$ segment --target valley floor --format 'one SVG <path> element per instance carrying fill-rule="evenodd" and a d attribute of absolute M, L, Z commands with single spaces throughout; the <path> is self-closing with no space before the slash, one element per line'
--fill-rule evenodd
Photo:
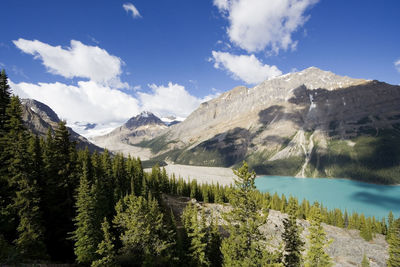
<path fill-rule="evenodd" d="M 112 152 L 115 153 L 121 153 L 125 156 L 127 157 L 130 155 L 136 157 L 140 157 L 141 161 L 148 160 L 151 158 L 152 154 L 149 148 L 145 148 L 136 146 L 134 146 L 111 139 L 91 139 L 90 141 L 96 145 L 103 148 L 107 149 Z"/>
<path fill-rule="evenodd" d="M 233 183 L 234 176 L 235 177 L 231 168 L 215 167 L 194 166 L 186 165 L 172 164 L 168 164 L 165 168 L 169 175 L 175 174 L 176 178 L 182 177 L 185 181 L 196 179 L 200 183 L 207 183 L 211 184 L 212 183 L 216 184 L 217 182 L 221 185 L 228 185 Z M 146 169 L 144 170 L 150 172 L 152 169 Z"/>

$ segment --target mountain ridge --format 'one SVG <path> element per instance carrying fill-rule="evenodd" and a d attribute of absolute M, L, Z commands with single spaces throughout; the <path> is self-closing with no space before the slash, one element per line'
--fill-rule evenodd
<path fill-rule="evenodd" d="M 51 129 L 52 133 L 58 127 L 58 123 L 61 121 L 58 116 L 50 107 L 43 103 L 39 101 L 32 99 L 28 99 L 24 98 L 26 99 L 21 99 L 22 112 L 22 118 L 25 124 L 29 131 L 42 137 L 46 137 L 48 130 Z M 87 146 L 90 151 L 103 151 L 103 149 L 90 142 L 89 140 L 75 132 L 69 127 L 67 127 L 69 133 L 72 140 L 76 141 L 78 146 L 83 149 Z"/>
<path fill-rule="evenodd" d="M 181 164 L 208 166 L 233 167 L 244 159 L 261 174 L 297 175 L 303 177 L 341 177 L 385 183 L 398 183 L 400 178 L 393 175 L 400 170 L 400 108 L 400 86 L 392 85 L 374 80 L 356 79 L 338 75 L 312 67 L 299 72 L 287 74 L 266 81 L 252 88 L 242 86 L 234 88 L 207 102 L 203 103 L 181 123 L 171 127 L 152 140 L 140 144 L 152 149 L 155 159 L 166 160 Z M 383 163 L 382 156 L 388 163 Z M 394 144 L 391 149 L 388 143 Z"/>

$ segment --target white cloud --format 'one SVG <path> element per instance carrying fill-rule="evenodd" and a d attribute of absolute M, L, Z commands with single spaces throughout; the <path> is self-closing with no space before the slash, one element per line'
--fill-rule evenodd
<path fill-rule="evenodd" d="M 398 72 L 400 72 L 400 59 L 398 60 L 394 63 L 394 64 Z"/>
<path fill-rule="evenodd" d="M 76 77 L 90 79 L 86 81 L 81 80 L 72 85 L 58 82 L 54 83 L 14 83 L 10 80 L 10 85 L 13 91 L 22 98 L 33 98 L 48 105 L 75 130 L 89 136 L 89 131 L 82 131 L 82 123 L 75 122 L 88 122 L 98 124 L 101 129 L 107 129 L 114 127 L 117 123 L 121 124 L 131 117 L 136 115 L 143 110 L 148 110 L 160 116 L 167 116 L 172 115 L 182 118 L 187 116 L 202 103 L 218 95 L 217 93 L 203 98 L 198 98 L 192 95 L 182 85 L 170 83 L 166 86 L 149 85 L 151 92 L 147 93 L 141 92 L 141 86 L 123 86 L 137 93 L 138 98 L 120 90 L 122 82 L 118 79 L 121 72 L 122 60 L 109 54 L 104 50 L 98 47 L 87 46 L 78 41 L 71 41 L 71 48 L 64 49 L 59 46 L 54 47 L 39 41 L 32 41 L 20 39 L 14 42 L 16 46 L 26 53 L 31 54 L 42 60 L 50 73 L 59 74 L 68 78 Z M 103 80 L 100 74 L 107 75 Z"/>
<path fill-rule="evenodd" d="M 221 10 L 227 10 L 229 6 L 229 0 L 214 0 L 214 5 L 218 7 Z"/>
<path fill-rule="evenodd" d="M 66 119 L 68 123 L 73 123 L 77 121 L 84 121 L 94 123 L 108 123 L 117 121 L 122 122 L 131 116 L 135 115 L 140 111 L 138 101 L 131 96 L 118 90 L 105 86 L 99 84 L 93 81 L 80 81 L 77 86 L 63 84 L 58 82 L 54 83 L 41 83 L 35 84 L 22 82 L 17 84 L 9 82 L 13 92 L 23 98 L 33 98 L 50 106 L 62 119 Z"/>
<path fill-rule="evenodd" d="M 152 91 L 151 93 L 138 92 L 139 99 L 142 106 L 142 110 L 146 110 L 154 112 L 157 115 L 162 117 L 163 116 L 173 115 L 177 117 L 186 117 L 194 110 L 198 107 L 200 103 L 210 100 L 213 96 L 207 96 L 201 99 L 189 94 L 186 90 L 184 86 L 178 84 L 174 84 L 170 82 L 167 86 L 161 85 L 157 85 L 153 84 L 149 85 Z"/>
<path fill-rule="evenodd" d="M 238 79 L 242 80 L 248 84 L 257 84 L 267 79 L 281 75 L 283 73 L 275 66 L 271 66 L 264 64 L 257 59 L 254 55 L 235 55 L 225 52 L 220 52 L 212 51 L 214 66 L 217 69 L 224 69 L 230 73 L 234 79 Z"/>
<path fill-rule="evenodd" d="M 131 3 L 127 3 L 123 4 L 123 7 L 125 11 L 129 13 L 130 12 L 132 13 L 132 17 L 135 18 L 140 18 L 141 16 L 139 12 L 135 6 Z"/>
<path fill-rule="evenodd" d="M 67 78 L 79 77 L 88 79 L 104 85 L 109 85 L 118 88 L 125 88 L 129 85 L 121 82 L 119 77 L 122 71 L 121 66 L 125 63 L 119 58 L 109 54 L 106 50 L 102 49 L 97 46 L 87 46 L 79 41 L 71 40 L 71 46 L 64 49 L 60 46 L 53 46 L 36 40 L 32 41 L 21 38 L 12 42 L 25 53 L 34 55 L 35 59 L 40 59 L 43 63 L 50 73 L 60 75 Z"/>
<path fill-rule="evenodd" d="M 229 26 L 227 32 L 231 42 L 235 44 L 249 52 L 256 52 L 261 51 L 267 48 L 277 54 L 280 49 L 286 50 L 290 48 L 295 49 L 297 43 L 292 40 L 292 34 L 308 20 L 309 16 L 304 15 L 305 11 L 319 0 L 224 0 L 214 0 L 214 4 L 227 18 L 229 22 Z"/>

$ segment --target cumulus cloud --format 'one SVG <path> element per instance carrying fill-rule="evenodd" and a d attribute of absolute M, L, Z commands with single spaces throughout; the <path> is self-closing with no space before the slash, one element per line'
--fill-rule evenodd
<path fill-rule="evenodd" d="M 400 72 L 400 59 L 398 60 L 394 63 L 394 64 L 398 72 Z"/>
<path fill-rule="evenodd" d="M 272 66 L 264 64 L 257 59 L 254 55 L 235 55 L 225 52 L 220 52 L 212 51 L 214 66 L 217 69 L 223 69 L 227 71 L 235 79 L 242 80 L 248 84 L 257 84 L 267 79 L 281 75 L 282 73 L 276 66 Z"/>
<path fill-rule="evenodd" d="M 142 92 L 140 86 L 121 86 L 122 82 L 118 79 L 121 72 L 122 59 L 111 55 L 107 51 L 97 47 L 87 46 L 78 41 L 71 41 L 71 47 L 65 49 L 58 46 L 51 46 L 42 42 L 20 39 L 14 42 L 16 46 L 24 52 L 42 60 L 50 73 L 61 75 L 67 78 L 85 78 L 89 80 L 81 80 L 73 84 L 67 84 L 58 82 L 52 83 L 29 83 L 23 82 L 17 83 L 9 82 L 13 92 L 23 98 L 33 98 L 50 106 L 61 118 L 66 120 L 69 125 L 77 131 L 87 135 L 89 133 L 80 131 L 80 126 L 75 122 L 85 122 L 96 123 L 102 127 L 115 127 L 115 122 L 120 124 L 144 110 L 153 112 L 160 116 L 167 116 L 172 115 L 183 118 L 189 115 L 201 103 L 210 99 L 218 94 L 207 96 L 203 98 L 198 98 L 190 94 L 182 85 L 170 83 L 166 86 L 153 84 L 149 86 L 151 92 Z M 125 92 L 120 89 L 124 87 L 133 89 Z"/>
<path fill-rule="evenodd" d="M 131 3 L 127 3 L 123 4 L 123 6 L 124 10 L 128 13 L 130 12 L 132 13 L 132 17 L 135 18 L 140 18 L 141 16 L 139 12 L 135 6 Z"/>
<path fill-rule="evenodd" d="M 121 82 L 119 77 L 122 72 L 121 68 L 124 63 L 120 58 L 109 54 L 106 50 L 102 49 L 97 46 L 89 46 L 75 40 L 71 40 L 70 47 L 63 48 L 60 46 L 54 46 L 35 40 L 27 40 L 21 38 L 12 42 L 24 53 L 34 55 L 35 60 L 39 58 L 50 73 L 60 75 L 66 78 L 72 78 L 76 77 L 88 79 L 104 85 L 109 85 L 118 88 L 125 88 L 129 85 Z"/>
<path fill-rule="evenodd" d="M 186 90 L 184 86 L 176 84 L 170 82 L 167 86 L 161 85 L 157 85 L 153 84 L 149 85 L 152 91 L 150 93 L 138 92 L 139 99 L 142 106 L 142 110 L 148 110 L 153 112 L 159 116 L 173 115 L 177 117 L 185 118 L 194 110 L 198 107 L 200 103 L 207 101 L 216 96 L 216 95 L 211 96 L 207 96 L 203 98 L 198 98 L 192 95 Z"/>
<path fill-rule="evenodd" d="M 41 83 L 35 84 L 22 82 L 17 84 L 9 82 L 13 92 L 23 98 L 33 98 L 50 106 L 62 119 L 66 119 L 68 123 L 83 121 L 94 123 L 99 123 L 122 122 L 131 116 L 136 115 L 140 110 L 139 104 L 137 100 L 131 96 L 118 90 L 105 86 L 99 84 L 93 81 L 81 81 L 75 86 L 57 82 L 55 83 Z"/>
<path fill-rule="evenodd" d="M 281 49 L 285 50 L 296 47 L 297 42 L 292 40 L 292 34 L 310 18 L 305 15 L 305 11 L 319 0 L 223 0 L 214 0 L 213 3 L 229 21 L 229 25 L 227 32 L 231 42 L 243 49 L 249 52 L 256 52 L 261 51 L 267 48 L 276 53 Z"/>

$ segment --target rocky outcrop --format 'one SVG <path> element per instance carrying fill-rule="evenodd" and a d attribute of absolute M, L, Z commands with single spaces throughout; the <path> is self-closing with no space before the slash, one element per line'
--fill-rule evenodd
<path fill-rule="evenodd" d="M 341 228 L 329 225 L 322 224 L 329 240 L 333 240 L 327 249 L 327 253 L 333 258 L 334 266 L 341 267 L 361 266 L 361 261 L 365 252 L 371 267 L 386 266 L 386 262 L 388 258 L 388 245 L 384 236 L 377 234 L 373 240 L 368 242 L 361 238 L 358 230 Z M 173 211 L 176 218 L 180 218 L 183 210 L 189 202 L 204 210 L 208 220 L 211 216 L 217 216 L 219 224 L 224 225 L 222 213 L 230 211 L 230 206 L 226 204 L 203 203 L 186 197 L 176 197 L 167 195 L 163 195 L 163 202 Z M 275 210 L 269 210 L 268 219 L 267 223 L 261 227 L 261 231 L 268 236 L 268 239 L 272 246 L 277 248 L 282 242 L 281 236 L 284 229 L 282 221 L 287 215 Z M 302 239 L 307 242 L 307 237 L 309 234 L 308 228 L 311 224 L 305 220 L 297 220 L 297 223 L 304 229 L 301 235 Z M 306 243 L 305 248 L 309 245 Z"/>
<path fill-rule="evenodd" d="M 21 99 L 22 109 L 22 117 L 25 124 L 29 131 L 33 133 L 42 137 L 46 137 L 47 133 L 49 129 L 53 132 L 57 128 L 60 121 L 58 115 L 48 106 L 36 100 L 32 99 Z M 84 137 L 75 132 L 69 127 L 67 127 L 71 137 L 71 139 L 77 142 L 78 147 L 83 149 L 87 146 L 90 151 L 102 151 L 103 149 L 95 145 L 88 140 Z"/>

